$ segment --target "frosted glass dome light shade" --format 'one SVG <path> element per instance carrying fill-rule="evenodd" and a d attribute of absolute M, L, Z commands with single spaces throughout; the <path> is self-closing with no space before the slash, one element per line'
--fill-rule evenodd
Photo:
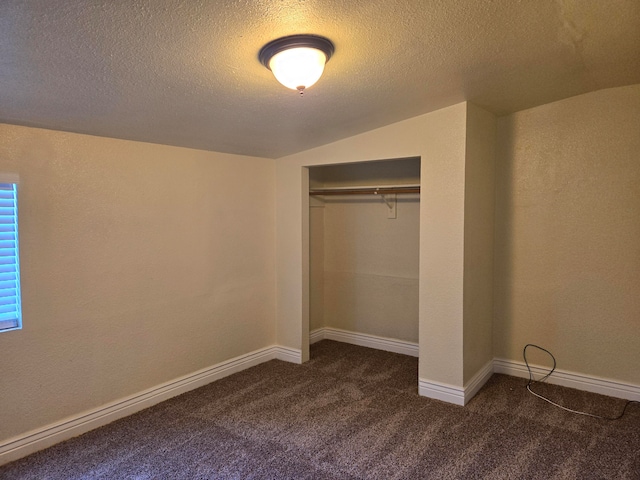
<path fill-rule="evenodd" d="M 288 37 L 284 37 L 273 41 L 264 46 L 259 53 L 259 59 L 263 65 L 270 69 L 278 81 L 286 87 L 300 92 L 316 83 L 323 73 L 325 64 L 330 58 L 334 51 L 333 45 L 327 38 L 311 35 L 295 35 Z"/>
<path fill-rule="evenodd" d="M 316 83 L 323 73 L 326 57 L 324 53 L 316 49 L 305 47 L 281 51 L 273 56 L 269 64 L 271 70 L 278 81 L 286 87 L 295 90 L 302 90 L 311 86 Z"/>

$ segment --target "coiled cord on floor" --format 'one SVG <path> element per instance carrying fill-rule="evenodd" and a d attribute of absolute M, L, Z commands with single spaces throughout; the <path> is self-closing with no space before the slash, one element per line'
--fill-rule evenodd
<path fill-rule="evenodd" d="M 627 401 L 621 413 L 615 417 L 607 417 L 571 409 L 556 403 L 549 399 L 533 391 L 531 387 L 533 384 L 542 382 L 549 378 L 556 368 L 556 360 L 551 352 L 535 344 L 526 344 L 523 350 L 523 356 L 525 364 L 529 374 L 529 380 L 526 386 L 527 390 L 533 395 L 561 409 L 571 413 L 577 414 L 610 421 L 618 420 L 624 416 L 627 409 L 631 404 L 640 404 L 640 402 L 632 400 Z M 553 361 L 553 367 L 545 376 L 538 380 L 534 380 L 532 371 L 527 359 L 527 348 L 530 347 L 536 348 L 548 354 Z"/>

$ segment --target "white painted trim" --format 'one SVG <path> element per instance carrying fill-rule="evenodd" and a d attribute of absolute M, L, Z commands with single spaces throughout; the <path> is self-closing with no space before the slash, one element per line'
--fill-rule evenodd
<path fill-rule="evenodd" d="M 309 335 L 309 341 L 310 345 L 318 342 L 325 339 L 325 328 L 322 328 L 311 331 Z"/>
<path fill-rule="evenodd" d="M 325 327 L 310 332 L 310 344 L 325 339 L 361 346 L 417 357 L 419 356 L 419 348 L 417 343 L 410 342 L 367 334 L 343 330 L 334 328 Z"/>
<path fill-rule="evenodd" d="M 640 386 L 636 385 L 623 383 L 618 381 L 556 369 L 554 373 L 544 382 L 548 383 L 623 399 L 640 401 Z M 524 378 L 530 378 L 525 363 L 504 359 L 500 359 L 496 358 L 494 361 L 494 372 Z M 535 378 L 539 379 L 548 373 L 549 368 L 534 365 L 530 365 Z"/>
<path fill-rule="evenodd" d="M 458 387 L 448 384 L 432 381 L 422 378 L 419 379 L 419 395 L 443 401 L 457 405 L 462 406 L 466 405 L 484 385 L 489 380 L 493 374 L 493 362 L 489 360 L 463 388 Z"/>
<path fill-rule="evenodd" d="M 270 360 L 277 359 L 301 364 L 301 351 L 281 346 L 271 346 L 245 354 L 159 385 L 130 396 L 115 401 L 10 439 L 0 444 L 0 465 L 4 464 L 112 422 L 173 397 Z"/>
<path fill-rule="evenodd" d="M 486 383 L 490 379 L 494 372 L 494 368 L 493 361 L 489 361 L 480 369 L 464 387 L 464 404 L 466 405 Z"/>
<path fill-rule="evenodd" d="M 301 364 L 302 362 L 302 353 L 300 349 L 295 349 L 287 347 L 279 346 L 274 346 L 275 356 L 276 359 L 292 363 Z"/>
<path fill-rule="evenodd" d="M 0 445 L 0 466 L 7 463 L 132 414 L 168 399 L 225 377 L 273 359 L 277 359 L 300 364 L 302 357 L 301 350 L 278 346 L 270 346 L 229 360 L 170 381 L 149 389 L 8 440 Z M 419 378 L 419 395 L 462 406 L 466 404 L 490 378 L 492 373 L 500 373 L 528 379 L 528 372 L 524 363 L 503 359 L 496 359 L 487 363 L 463 388 Z M 547 379 L 549 383 L 619 398 L 640 401 L 640 386 L 556 369 L 553 375 Z M 417 344 L 329 328 L 322 328 L 310 333 L 310 344 L 327 339 L 411 355 L 405 351 L 409 349 L 417 356 Z M 538 378 L 549 372 L 547 368 L 531 365 L 532 372 Z"/>
<path fill-rule="evenodd" d="M 419 379 L 419 391 L 420 395 L 445 401 L 459 405 L 465 405 L 482 387 L 490 378 L 493 373 L 499 373 L 528 379 L 528 372 L 524 363 L 499 358 L 495 358 L 489 362 L 462 388 L 423 379 Z M 602 378 L 556 369 L 547 382 L 553 384 L 623 399 L 640 401 L 640 386 Z M 310 332 L 310 344 L 326 339 L 419 357 L 419 344 L 332 328 L 324 327 Z M 531 368 L 535 378 L 540 378 L 548 372 L 548 368 L 532 365 Z"/>
<path fill-rule="evenodd" d="M 425 397 L 439 400 L 461 406 L 464 406 L 465 402 L 465 398 L 464 389 L 451 385 L 438 382 L 430 381 L 420 378 L 419 381 L 419 395 Z"/>

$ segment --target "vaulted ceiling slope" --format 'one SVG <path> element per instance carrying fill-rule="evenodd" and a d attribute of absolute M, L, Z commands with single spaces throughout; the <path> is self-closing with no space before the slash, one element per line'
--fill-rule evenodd
<path fill-rule="evenodd" d="M 0 122 L 233 153 L 277 158 L 467 100 L 500 115 L 603 88 L 640 83 L 640 0 L 121 0 L 3 0 L 0 4 Z M 298 33 L 312 33 L 326 36 L 335 42 L 336 51 L 320 81 L 301 98 L 296 92 L 284 89 L 258 61 L 259 48 L 274 38 Z"/>

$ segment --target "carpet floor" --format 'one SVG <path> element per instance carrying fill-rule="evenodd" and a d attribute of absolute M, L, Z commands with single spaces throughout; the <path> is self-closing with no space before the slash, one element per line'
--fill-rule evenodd
<path fill-rule="evenodd" d="M 329 341 L 313 344 L 310 362 L 300 365 L 273 360 L 213 383 L 4 466 L 0 468 L 0 479 L 440 479 L 640 479 L 640 408 L 634 403 L 621 420 L 607 421 L 566 413 L 527 393 L 526 380 L 495 374 L 465 408 L 417 396 L 417 358 Z M 537 390 L 572 408 L 603 415 L 617 415 L 625 401 L 541 383 Z"/>

